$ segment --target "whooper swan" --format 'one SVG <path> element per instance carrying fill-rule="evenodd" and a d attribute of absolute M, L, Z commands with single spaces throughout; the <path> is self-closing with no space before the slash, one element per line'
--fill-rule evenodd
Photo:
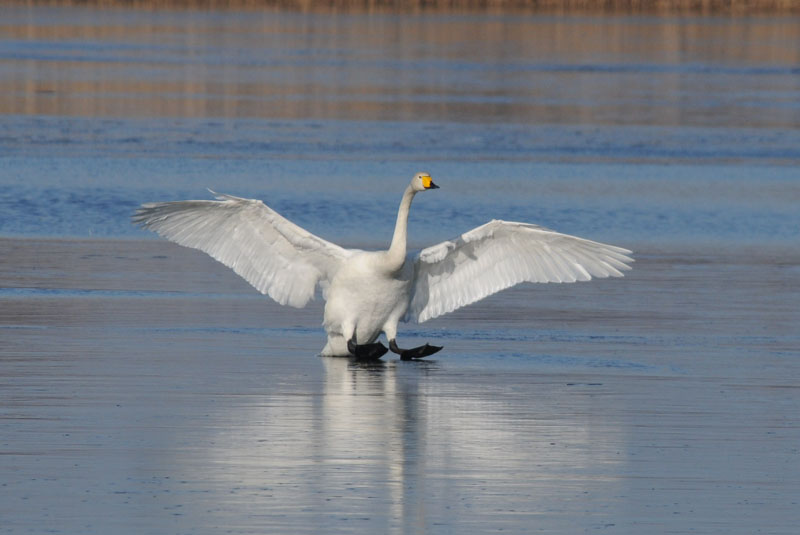
<path fill-rule="evenodd" d="M 404 360 L 423 358 L 443 348 L 430 345 L 401 350 L 395 342 L 399 320 L 423 322 L 447 313 L 522 282 L 572 282 L 612 276 L 619 277 L 632 261 L 629 250 L 566 235 L 532 224 L 494 220 L 452 239 L 411 254 L 407 254 L 407 222 L 412 199 L 419 192 L 438 188 L 427 173 L 417 173 L 403 194 L 390 247 L 384 251 L 364 251 L 344 248 L 317 237 L 279 215 L 261 201 L 216 194 L 217 201 L 197 200 L 143 204 L 135 213 L 133 221 L 173 242 L 203 251 L 230 268 L 257 289 L 281 304 L 301 308 L 313 298 L 318 284 L 326 301 L 323 324 L 329 340 L 320 353 L 324 356 L 354 356 L 360 359 L 379 359 L 388 349 L 377 340 L 382 331 L 389 342 L 389 348 Z"/>

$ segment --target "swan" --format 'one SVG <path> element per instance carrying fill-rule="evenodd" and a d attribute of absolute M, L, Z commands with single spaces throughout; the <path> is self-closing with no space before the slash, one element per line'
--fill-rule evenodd
<path fill-rule="evenodd" d="M 389 250 L 369 251 L 342 248 L 307 231 L 286 219 L 261 201 L 211 192 L 217 200 L 193 200 L 142 204 L 134 213 L 133 222 L 177 244 L 203 251 L 233 270 L 261 292 L 281 304 L 301 308 L 313 299 L 318 286 L 325 301 L 323 325 L 328 337 L 321 356 L 349 356 L 367 360 L 378 359 L 390 349 L 404 360 L 425 358 L 443 348 L 427 344 L 407 350 L 399 347 L 396 340 L 399 321 L 425 322 L 522 282 L 571 282 L 622 275 L 632 261 L 629 250 L 556 232 L 534 224 L 493 220 L 455 238 L 410 254 L 407 250 L 407 225 L 410 207 L 416 194 L 439 188 L 428 173 L 417 173 L 403 193 Z M 377 340 L 382 332 L 388 341 L 389 349 Z"/>

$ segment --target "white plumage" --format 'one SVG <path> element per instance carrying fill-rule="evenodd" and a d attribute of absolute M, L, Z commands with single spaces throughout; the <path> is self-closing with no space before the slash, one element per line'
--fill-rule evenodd
<path fill-rule="evenodd" d="M 330 281 L 340 265 L 352 252 L 317 237 L 286 219 L 260 201 L 213 193 L 218 201 L 200 200 L 144 204 L 135 214 L 133 221 L 180 245 L 201 250 L 232 269 L 262 293 L 268 295 L 280 304 L 301 308 L 313 298 L 316 285 Z"/>
<path fill-rule="evenodd" d="M 619 277 L 632 261 L 629 250 L 563 234 L 531 224 L 493 220 L 454 239 L 424 249 L 416 254 L 406 254 L 407 220 L 412 200 L 416 193 L 437 187 L 426 173 L 418 173 L 412 180 L 401 201 L 392 243 L 388 250 L 370 252 L 342 248 L 310 233 L 286 219 L 260 201 L 216 194 L 217 201 L 184 201 L 144 204 L 134 215 L 135 222 L 178 244 L 202 250 L 232 269 L 257 289 L 281 304 L 302 307 L 312 299 L 319 284 L 326 302 L 323 324 L 329 337 L 322 355 L 361 355 L 361 347 L 373 346 L 366 354 L 371 358 L 380 357 L 387 350 L 377 351 L 375 341 L 383 331 L 393 350 L 410 358 L 425 356 L 441 349 L 428 345 L 412 350 L 400 350 L 394 343 L 399 320 L 423 322 L 447 313 L 522 282 L 572 282 L 612 276 Z"/>
<path fill-rule="evenodd" d="M 420 322 L 440 316 L 522 282 L 538 283 L 587 281 L 594 277 L 622 276 L 622 271 L 631 269 L 626 263 L 633 261 L 628 250 L 563 234 L 532 224 L 494 220 L 464 234 L 457 239 L 429 247 L 420 252 L 415 262 L 417 273 L 413 294 L 406 318 Z"/>

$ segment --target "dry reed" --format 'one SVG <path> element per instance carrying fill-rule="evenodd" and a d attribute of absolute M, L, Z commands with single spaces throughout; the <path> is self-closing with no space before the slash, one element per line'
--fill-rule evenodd
<path fill-rule="evenodd" d="M 208 9 L 234 8 L 239 9 L 284 9 L 302 11 L 425 11 L 489 11 L 493 12 L 516 11 L 560 13 L 575 12 L 656 13 L 661 14 L 683 13 L 710 14 L 800 13 L 800 0 L 15 0 L 4 4 L 43 5 L 75 5 L 105 7 L 130 7 L 142 9 L 179 8 Z"/>

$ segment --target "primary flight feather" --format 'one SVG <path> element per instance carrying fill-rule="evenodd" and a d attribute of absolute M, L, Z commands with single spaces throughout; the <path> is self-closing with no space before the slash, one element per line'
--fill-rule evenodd
<path fill-rule="evenodd" d="M 388 349 L 376 339 L 384 332 L 390 348 L 404 359 L 422 358 L 439 351 L 442 347 L 427 345 L 403 350 L 396 343 L 397 325 L 400 320 L 422 322 L 447 313 L 522 282 L 571 282 L 622 275 L 633 261 L 628 250 L 552 231 L 532 224 L 494 220 L 459 236 L 411 255 L 407 253 L 407 222 L 412 199 L 419 192 L 438 188 L 427 173 L 417 173 L 407 187 L 401 201 L 391 245 L 386 251 L 365 251 L 343 248 L 312 234 L 288 220 L 258 200 L 215 194 L 217 200 L 182 201 L 144 204 L 135 213 L 133 221 L 175 243 L 203 251 L 229 267 L 260 291 L 281 304 L 304 307 L 320 287 L 326 301 L 323 324 L 329 338 L 321 354 L 327 356 L 353 356 L 364 359 L 380 358 Z"/>

